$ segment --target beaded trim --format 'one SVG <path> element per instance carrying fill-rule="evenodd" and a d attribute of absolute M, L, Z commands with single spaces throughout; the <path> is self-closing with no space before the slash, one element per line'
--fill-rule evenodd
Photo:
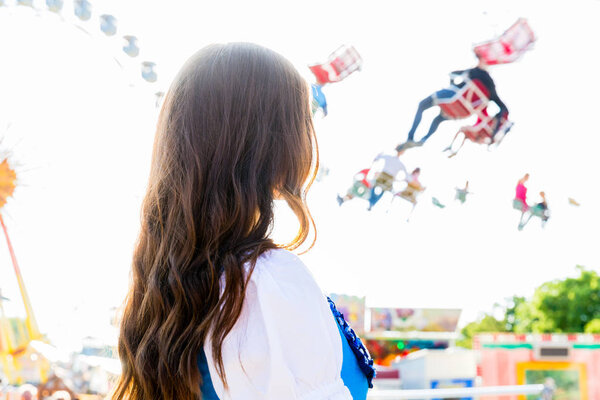
<path fill-rule="evenodd" d="M 331 310 L 346 338 L 356 358 L 360 368 L 366 377 L 368 382 L 369 388 L 373 388 L 372 381 L 376 374 L 376 371 L 374 367 L 374 362 L 365 346 L 363 344 L 361 340 L 358 336 L 345 320 L 343 314 L 339 312 L 331 298 L 327 297 Z"/>

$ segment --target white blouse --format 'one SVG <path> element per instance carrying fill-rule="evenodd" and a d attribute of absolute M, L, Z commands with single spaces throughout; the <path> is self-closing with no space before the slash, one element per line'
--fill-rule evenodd
<path fill-rule="evenodd" d="M 352 396 L 341 379 L 342 357 L 343 351 L 340 333 L 326 298 L 309 271 L 298 257 L 286 250 L 276 249 L 266 252 L 258 259 L 247 288 L 245 301 L 240 317 L 222 344 L 223 360 L 229 391 L 225 390 L 216 370 L 209 338 L 204 346 L 212 382 L 219 399 L 248 400 L 289 400 L 293 399 L 312 400 L 351 400 Z"/>

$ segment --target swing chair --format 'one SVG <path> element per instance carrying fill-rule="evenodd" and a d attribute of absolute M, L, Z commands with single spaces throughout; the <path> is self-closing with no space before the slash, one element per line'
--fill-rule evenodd
<path fill-rule="evenodd" d="M 353 178 L 354 182 L 352 186 L 349 190 L 349 194 L 353 197 L 358 197 L 367 200 L 369 200 L 371 190 L 373 185 L 367 178 L 370 169 L 364 169 L 357 173 Z"/>
<path fill-rule="evenodd" d="M 346 195 L 342 198 L 338 193 L 338 203 L 340 206 L 346 201 L 356 198 L 360 198 L 369 201 L 373 184 L 372 182 L 368 180 L 368 176 L 370 169 L 368 168 L 360 171 L 355 174 L 353 178 L 353 183 L 351 187 L 347 190 Z"/>
<path fill-rule="evenodd" d="M 523 213 L 525 213 L 529 208 L 529 206 L 525 203 L 519 199 L 515 199 L 517 198 L 513 199 L 513 209 L 514 209 Z"/>
<path fill-rule="evenodd" d="M 546 223 L 549 219 L 551 214 L 549 209 L 544 207 L 539 204 L 537 204 L 528 208 L 528 210 L 524 212 L 518 226 L 518 230 L 522 230 L 526 226 L 530 220 L 534 217 L 540 218 L 542 228 L 544 228 Z"/>
<path fill-rule="evenodd" d="M 440 108 L 443 115 L 449 119 L 463 119 L 475 114 L 482 119 L 486 116 L 485 110 L 489 101 L 489 91 L 482 82 L 477 79 L 471 80 L 466 72 L 462 74 L 453 76 L 454 79 L 459 78 L 464 82 L 464 86 L 460 88 L 454 85 L 449 89 L 455 92 L 454 96 L 448 99 L 444 99 L 444 102 L 437 104 Z"/>
<path fill-rule="evenodd" d="M 330 54 L 327 63 L 310 65 L 309 68 L 315 76 L 317 83 L 322 86 L 328 83 L 338 82 L 342 80 L 352 73 L 361 69 L 362 65 L 362 59 L 360 55 L 353 46 L 343 45 Z"/>
<path fill-rule="evenodd" d="M 327 116 L 327 101 L 325 96 L 322 90 L 322 86 L 315 84 L 311 84 L 311 92 L 312 96 L 311 101 L 311 109 L 313 117 L 320 108 L 323 114 L 323 117 Z"/>
<path fill-rule="evenodd" d="M 531 48 L 536 39 L 533 31 L 528 24 L 526 19 L 520 18 L 499 37 L 493 40 L 476 45 L 473 49 L 478 58 L 483 59 L 489 65 L 494 65 L 511 63 L 515 61 L 527 51 Z"/>
<path fill-rule="evenodd" d="M 533 217 L 540 218 L 542 223 L 542 229 L 546 223 L 549 219 L 551 214 L 549 208 L 541 203 L 537 203 L 531 207 L 520 199 L 516 198 L 513 201 L 513 208 L 516 210 L 521 212 L 521 216 L 518 227 L 518 230 L 522 230 Z M 543 201 L 545 201 L 545 196 L 542 196 Z"/>
<path fill-rule="evenodd" d="M 455 197 L 454 199 L 460 201 L 461 205 L 462 204 L 466 203 L 467 195 L 472 193 L 469 192 L 464 188 L 455 188 L 456 192 Z"/>
<path fill-rule="evenodd" d="M 483 120 L 478 120 L 476 124 L 472 126 L 461 127 L 460 132 L 464 134 L 465 138 L 475 143 L 492 145 L 493 144 L 498 145 L 512 127 L 513 123 L 509 121 L 506 115 L 503 115 L 500 119 L 497 135 L 493 136 L 493 130 L 496 124 L 496 118 L 491 117 L 487 117 Z"/>
<path fill-rule="evenodd" d="M 419 195 L 425 191 L 425 188 L 419 186 L 419 188 L 405 180 L 408 184 L 403 189 L 394 193 L 392 199 L 392 204 L 397 196 L 398 197 L 407 201 L 412 204 L 412 206 L 408 215 L 406 221 L 409 222 L 411 216 L 417 204 L 417 199 Z"/>
<path fill-rule="evenodd" d="M 460 151 L 467 139 L 474 143 L 488 145 L 488 150 L 490 150 L 492 145 L 498 146 L 512 127 L 513 123 L 508 120 L 508 114 L 506 113 L 502 115 L 499 124 L 498 129 L 495 135 L 493 133 L 498 120 L 494 117 L 489 117 L 486 109 L 483 109 L 477 121 L 474 125 L 461 127 L 454 137 L 449 146 L 442 151 L 449 151 L 448 159 L 454 157 Z M 453 150 L 454 143 L 461 134 L 463 135 L 463 140 L 457 149 Z"/>
<path fill-rule="evenodd" d="M 405 189 L 399 192 L 395 193 L 395 196 L 399 197 L 413 204 L 413 208 L 417 203 L 417 197 L 425 190 L 423 189 L 419 189 L 414 187 L 409 184 L 408 184 Z"/>

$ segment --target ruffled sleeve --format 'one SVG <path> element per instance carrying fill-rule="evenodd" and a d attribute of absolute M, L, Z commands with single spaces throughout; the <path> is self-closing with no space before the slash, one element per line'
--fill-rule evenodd
<path fill-rule="evenodd" d="M 279 249 L 271 251 L 260 257 L 248 285 L 244 307 L 241 315 L 233 329 L 223 342 L 223 358 L 229 391 L 225 389 L 215 370 L 209 343 L 204 346 L 214 387 L 220 399 L 246 399 L 279 400 L 284 399 L 319 400 L 351 400 L 352 396 L 341 379 L 342 357 L 342 339 L 326 298 L 303 263 L 292 253 Z"/>

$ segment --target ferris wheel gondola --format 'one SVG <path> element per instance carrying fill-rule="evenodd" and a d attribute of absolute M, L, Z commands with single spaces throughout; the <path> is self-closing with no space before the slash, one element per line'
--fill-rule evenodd
<path fill-rule="evenodd" d="M 112 13 L 104 13 L 97 15 L 98 26 L 93 23 L 95 13 L 91 2 L 87 0 L 72 0 L 72 15 L 65 14 L 65 0 L 46 0 L 42 3 L 31 0 L 14 0 L 10 1 L 0 0 L 0 8 L 7 8 L 12 15 L 12 6 L 34 9 L 37 17 L 46 13 L 56 14 L 61 17 L 61 21 L 67 23 L 92 38 L 97 38 L 92 28 L 94 27 L 107 38 L 115 36 L 118 30 L 117 19 Z M 122 70 L 126 70 L 133 80 L 128 86 L 133 87 L 137 86 L 135 76 L 146 84 L 152 84 L 154 94 L 159 89 L 155 83 L 159 82 L 159 75 L 157 71 L 157 63 L 151 60 L 137 61 L 139 56 L 143 54 L 139 44 L 139 38 L 131 34 L 126 34 L 122 36 L 124 43 L 119 47 L 114 48 L 121 50 L 112 57 Z M 120 53 L 128 57 L 119 57 Z M 111 40 L 105 43 L 112 44 Z"/>

